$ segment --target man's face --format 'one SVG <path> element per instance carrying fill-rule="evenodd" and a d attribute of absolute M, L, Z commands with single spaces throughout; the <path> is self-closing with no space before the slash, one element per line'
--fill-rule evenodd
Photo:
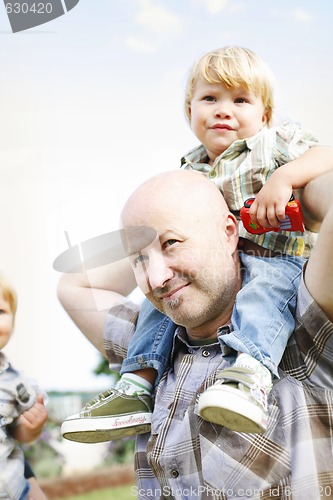
<path fill-rule="evenodd" d="M 235 140 L 248 138 L 259 132 L 267 120 L 263 103 L 261 97 L 243 88 L 226 88 L 223 84 L 215 83 L 209 83 L 199 78 L 195 87 L 190 109 L 191 123 L 191 127 L 196 136 L 205 147 L 209 157 L 212 162 L 230 146 Z"/>
<path fill-rule="evenodd" d="M 177 217 L 172 218 L 168 212 L 164 214 L 162 209 L 145 221 L 146 226 L 150 224 L 157 230 L 157 237 L 150 245 L 138 252 L 133 253 L 130 257 L 138 285 L 155 307 L 168 316 L 177 324 L 185 326 L 189 332 L 194 329 L 206 330 L 207 337 L 214 335 L 218 327 L 229 319 L 229 314 L 232 308 L 235 294 L 237 275 L 237 267 L 232 256 L 235 244 L 229 240 L 225 230 L 225 221 L 217 221 L 213 215 L 209 220 L 201 220 L 191 214 L 177 213 Z M 234 223 L 232 218 L 229 223 Z"/>

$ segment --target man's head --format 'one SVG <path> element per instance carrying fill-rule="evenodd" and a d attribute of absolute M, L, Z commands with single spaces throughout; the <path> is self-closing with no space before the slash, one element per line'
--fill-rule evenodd
<path fill-rule="evenodd" d="M 16 312 L 17 304 L 17 298 L 15 290 L 12 286 L 4 277 L 0 276 L 0 351 L 6 346 L 9 341 L 13 331 L 14 321 Z"/>
<path fill-rule="evenodd" d="M 235 297 L 240 285 L 239 261 L 236 250 L 238 241 L 237 223 L 216 186 L 200 173 L 189 171 L 178 170 L 154 176 L 139 187 L 128 200 L 122 212 L 122 221 L 126 234 L 126 228 L 136 226 L 152 227 L 156 230 L 157 238 L 145 248 L 131 254 L 130 258 L 138 284 L 155 307 L 170 317 L 175 323 L 186 326 L 188 333 L 207 337 L 214 336 L 217 328 L 229 320 Z M 129 240 L 128 247 L 132 246 Z"/>
<path fill-rule="evenodd" d="M 271 123 L 273 106 L 273 98 L 272 75 L 270 69 L 258 55 L 248 49 L 237 47 L 226 47 L 209 52 L 197 61 L 191 68 L 186 87 L 185 108 L 186 114 L 192 129 L 196 136 L 205 147 L 211 162 L 231 145 L 236 140 L 249 138 L 259 132 L 264 125 Z"/>

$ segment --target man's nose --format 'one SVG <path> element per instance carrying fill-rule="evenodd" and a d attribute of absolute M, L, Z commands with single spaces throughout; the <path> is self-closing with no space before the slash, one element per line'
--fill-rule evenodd
<path fill-rule="evenodd" d="M 160 252 L 154 252 L 154 255 L 151 255 L 149 259 L 149 264 L 147 270 L 147 278 L 150 286 L 152 290 L 163 287 L 167 281 L 173 277 L 173 272 L 170 266 L 167 258 Z"/>

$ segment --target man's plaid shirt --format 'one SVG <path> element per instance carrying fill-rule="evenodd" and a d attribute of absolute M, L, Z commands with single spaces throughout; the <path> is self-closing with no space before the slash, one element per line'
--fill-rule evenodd
<path fill-rule="evenodd" d="M 286 500 L 295 499 L 317 500 L 321 498 L 333 498 L 333 326 L 313 300 L 302 281 L 299 291 L 295 332 L 290 339 L 281 363 L 280 379 L 275 382 L 269 401 L 269 424 L 265 435 L 238 433 L 202 420 L 198 415 L 197 406 L 199 394 L 216 380 L 216 373 L 231 364 L 230 353 L 226 352 L 222 358 L 219 343 L 197 346 L 189 345 L 185 330 L 179 326 L 175 334 L 171 366 L 165 373 L 157 389 L 153 414 L 151 435 L 138 435 L 135 463 L 138 484 L 132 491 L 140 500 L 173 498 L 178 500 L 189 499 L 269 499 L 274 498 Z M 128 344 L 135 328 L 139 307 L 131 301 L 111 309 L 105 324 L 105 344 L 111 365 L 119 364 L 126 355 Z"/>

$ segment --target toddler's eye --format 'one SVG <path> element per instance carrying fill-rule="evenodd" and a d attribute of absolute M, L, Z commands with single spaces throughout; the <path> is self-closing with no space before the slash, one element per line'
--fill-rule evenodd
<path fill-rule="evenodd" d="M 244 98 L 240 97 L 235 99 L 235 103 L 245 103 L 248 101 Z"/>
<path fill-rule="evenodd" d="M 206 96 L 202 99 L 205 101 L 210 102 L 214 102 L 216 100 L 215 97 L 211 96 Z"/>

